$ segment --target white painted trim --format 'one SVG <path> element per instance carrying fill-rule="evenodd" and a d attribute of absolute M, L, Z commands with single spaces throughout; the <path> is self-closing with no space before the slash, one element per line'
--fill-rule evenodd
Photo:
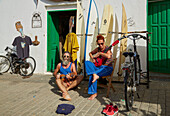
<path fill-rule="evenodd" d="M 63 3 L 59 3 L 54 5 L 47 5 L 45 6 L 47 11 L 61 10 L 66 10 L 77 9 L 77 2 L 70 2 L 72 3 L 68 2 L 61 2 Z"/>
<path fill-rule="evenodd" d="M 45 39 L 46 37 L 45 41 L 46 45 L 45 43 L 45 63 L 44 61 L 45 67 L 44 66 L 45 70 L 44 68 L 44 74 L 53 74 L 51 72 L 47 72 L 47 12 L 50 11 L 55 11 L 64 10 L 68 10 L 77 9 L 77 2 L 70 2 L 72 3 L 68 2 L 70 3 L 61 3 L 54 5 L 46 5 L 45 8 L 46 6 L 45 19 L 46 23 L 45 24 L 45 29 L 46 27 L 45 31 L 46 35 L 45 33 Z"/>

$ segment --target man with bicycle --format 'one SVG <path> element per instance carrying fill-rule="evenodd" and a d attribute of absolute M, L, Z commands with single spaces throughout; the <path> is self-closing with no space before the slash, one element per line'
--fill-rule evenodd
<path fill-rule="evenodd" d="M 56 82 L 59 88 L 62 92 L 62 94 L 63 98 L 70 101 L 71 99 L 70 95 L 68 93 L 69 90 L 75 87 L 82 81 L 83 77 L 84 76 L 77 75 L 76 68 L 74 63 L 70 62 L 70 57 L 71 57 L 70 53 L 66 51 L 66 52 L 63 53 L 63 61 L 57 65 L 57 66 L 53 74 L 56 78 Z"/>

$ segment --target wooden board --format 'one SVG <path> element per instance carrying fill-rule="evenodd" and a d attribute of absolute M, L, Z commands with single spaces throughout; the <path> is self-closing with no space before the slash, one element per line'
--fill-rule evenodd
<path fill-rule="evenodd" d="M 80 46 L 79 44 L 80 48 L 80 52 L 79 53 L 80 55 L 78 59 L 79 59 L 80 65 L 78 65 L 78 69 L 79 71 L 82 67 L 84 59 L 84 55 L 85 41 L 85 26 L 84 19 L 83 10 L 79 2 L 77 2 L 77 18 L 76 22 L 77 20 L 76 29 L 76 33 L 78 36 L 77 37 L 80 41 Z"/>
<path fill-rule="evenodd" d="M 120 46 L 120 52 L 119 63 L 118 76 L 121 76 L 122 75 L 122 71 L 121 66 L 125 61 L 125 57 L 122 55 L 124 51 L 125 52 L 127 48 L 127 38 L 126 38 L 122 40 L 121 39 Z M 121 32 L 123 33 L 127 33 L 128 29 L 127 28 L 127 18 L 125 8 L 122 2 L 122 23 Z"/>
<path fill-rule="evenodd" d="M 112 34 L 108 33 L 108 32 L 112 31 L 113 27 L 113 9 L 111 5 L 105 5 L 102 17 L 102 20 L 100 30 L 100 34 L 104 34 L 103 35 L 105 38 L 105 44 L 109 46 L 111 43 Z"/>

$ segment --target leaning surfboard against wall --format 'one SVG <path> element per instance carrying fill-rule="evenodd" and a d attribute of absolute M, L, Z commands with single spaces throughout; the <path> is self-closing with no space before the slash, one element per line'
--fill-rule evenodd
<path fill-rule="evenodd" d="M 91 9 L 88 10 L 91 10 L 87 13 L 90 15 L 88 15 L 89 17 L 87 18 L 86 29 L 87 42 L 85 47 L 86 51 L 85 49 L 86 53 L 86 59 L 89 60 L 88 58 L 89 58 L 88 54 L 89 54 L 90 51 L 91 53 L 91 46 L 90 44 L 94 43 L 93 40 L 93 38 L 97 38 L 94 36 L 97 36 L 98 30 L 98 10 L 96 4 L 94 0 L 92 0 L 91 5 Z"/>
<path fill-rule="evenodd" d="M 78 40 L 80 40 L 79 43 L 80 49 L 78 59 L 79 64 L 78 65 L 78 71 L 79 73 L 82 68 L 84 59 L 84 54 L 85 40 L 85 30 L 84 17 L 83 10 L 81 6 L 79 1 L 77 1 L 77 21 L 76 19 L 77 23 L 76 28 L 76 32 Z"/>
<path fill-rule="evenodd" d="M 92 51 L 97 47 L 96 40 L 98 33 L 99 35 L 99 31 L 98 27 L 99 29 L 98 25 L 99 27 L 98 22 L 99 24 L 98 19 L 97 17 L 96 21 L 94 33 L 93 38 L 93 40 L 91 44 L 91 51 Z"/>
<path fill-rule="evenodd" d="M 104 37 L 106 42 L 105 41 L 106 45 L 108 45 L 109 46 L 111 42 L 112 34 L 108 32 L 112 32 L 113 30 L 113 9 L 111 5 L 105 5 L 104 8 L 103 12 L 101 25 L 100 28 L 100 35 L 101 33 Z"/>
<path fill-rule="evenodd" d="M 127 38 L 126 38 L 122 40 L 121 39 L 120 48 L 120 52 L 119 63 L 118 76 L 120 77 L 122 75 L 122 71 L 121 66 L 125 61 L 125 57 L 122 56 L 123 52 L 125 52 L 127 48 Z M 126 11 L 124 6 L 122 2 L 122 23 L 121 32 L 123 33 L 127 33 L 128 30 L 127 25 L 127 20 Z"/>

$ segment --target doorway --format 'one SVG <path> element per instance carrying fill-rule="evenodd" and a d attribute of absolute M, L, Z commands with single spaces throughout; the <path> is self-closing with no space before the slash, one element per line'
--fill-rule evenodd
<path fill-rule="evenodd" d="M 69 32 L 69 20 L 71 16 L 74 16 L 74 22 L 76 22 L 76 9 L 72 9 L 70 10 L 66 10 L 48 11 L 47 14 L 47 71 L 53 72 L 55 69 L 57 65 L 61 60 L 60 57 L 63 54 L 59 53 L 62 51 L 63 52 L 62 46 L 63 46 L 65 42 L 66 36 Z M 76 23 L 74 23 L 74 27 L 72 28 L 72 32 L 76 33 Z"/>

